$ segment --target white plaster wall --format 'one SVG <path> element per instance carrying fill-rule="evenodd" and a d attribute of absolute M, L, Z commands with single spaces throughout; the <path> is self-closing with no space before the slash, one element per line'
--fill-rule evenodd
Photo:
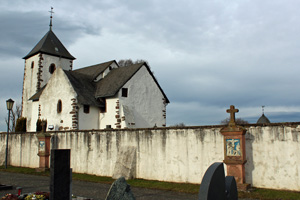
<path fill-rule="evenodd" d="M 70 114 L 73 108 L 72 103 L 72 99 L 77 97 L 77 95 L 68 79 L 65 74 L 61 68 L 57 68 L 53 74 L 50 80 L 39 99 L 39 103 L 41 106 L 41 114 L 40 119 L 47 119 L 47 130 L 49 125 L 53 125 L 55 130 L 59 130 L 60 126 L 67 130 L 72 129 L 72 114 Z M 62 100 L 62 109 L 61 113 L 57 113 L 57 106 L 58 100 Z"/>
<path fill-rule="evenodd" d="M 39 101 L 36 101 L 32 102 L 32 100 L 30 104 L 31 106 L 31 115 L 28 119 L 27 117 L 27 132 L 35 132 L 36 130 L 36 124 L 38 119 L 38 115 Z"/>
<path fill-rule="evenodd" d="M 33 101 L 29 100 L 37 91 L 37 83 L 38 63 L 39 59 L 38 55 L 35 55 L 25 60 L 24 77 L 23 84 L 22 101 L 22 116 L 27 118 L 27 130 L 31 130 L 32 129 L 31 125 L 32 107 L 32 102 Z M 34 66 L 35 67 L 31 68 L 31 63 L 34 62 Z"/>
<path fill-rule="evenodd" d="M 25 70 L 23 86 L 23 99 L 22 112 L 22 116 L 27 118 L 28 123 L 27 124 L 27 131 L 35 131 L 36 127 L 36 120 L 34 119 L 36 115 L 36 109 L 33 104 L 31 100 L 28 100 L 37 92 L 38 72 L 39 69 L 40 53 L 29 58 L 25 62 Z M 41 88 L 47 83 L 52 75 L 49 72 L 49 67 L 53 62 L 56 66 L 56 69 L 60 67 L 66 70 L 72 70 L 72 60 L 53 56 L 45 54 L 42 54 L 42 58 L 41 63 L 42 68 L 41 79 L 42 79 L 40 87 Z M 31 68 L 32 60 L 34 63 L 34 68 Z"/>
<path fill-rule="evenodd" d="M 35 168 L 39 167 L 39 158 L 37 154 L 38 152 L 38 140 L 36 136 L 36 134 L 28 133 L 24 134 L 18 134 L 11 133 L 9 134 L 8 147 L 8 165 Z M 0 156 L 5 158 L 6 137 L 6 133 L 1 133 L 0 136 Z"/>
<path fill-rule="evenodd" d="M 164 104 L 163 95 L 144 65 L 122 88 L 128 88 L 128 97 L 122 97 L 122 90 L 120 90 L 118 95 L 120 99 L 120 108 L 122 109 L 122 105 L 126 105 L 133 112 L 135 120 L 135 128 L 148 128 L 156 126 L 161 127 L 166 124 L 166 120 L 163 116 L 163 110 L 167 109 Z"/>
<path fill-rule="evenodd" d="M 112 128 L 116 128 L 115 122 L 116 123 L 117 121 L 115 115 L 116 117 L 116 109 L 118 98 L 106 98 L 106 111 L 108 112 L 100 113 L 100 129 L 105 129 L 106 127 L 106 125 L 111 125 Z"/>
<path fill-rule="evenodd" d="M 52 75 L 51 73 L 50 75 L 49 68 L 52 63 L 54 63 L 56 67 L 56 69 L 61 68 L 68 71 L 72 70 L 72 60 L 64 58 L 53 56 L 46 54 L 42 54 L 43 58 L 42 63 L 41 63 L 43 67 L 42 69 L 43 71 L 41 79 L 43 80 L 41 83 L 41 87 L 43 87 L 49 80 Z"/>
<path fill-rule="evenodd" d="M 79 131 L 59 132 L 53 132 L 51 140 L 51 148 L 63 149 L 67 148 L 71 148 L 71 165 L 73 172 L 93 174 L 101 176 L 112 176 L 119 150 L 123 147 L 131 146 L 136 147 L 136 178 L 177 182 L 200 183 L 205 172 L 210 165 L 215 162 L 222 162 L 224 158 L 223 137 L 219 132 L 221 127 L 213 126 L 211 127 L 187 127 L 179 129 L 173 128 L 159 129 L 134 129 L 112 130 Z M 300 137 L 300 126 L 296 125 L 282 124 L 284 125 L 264 126 L 253 126 L 247 127 L 246 140 L 246 156 L 247 162 L 245 167 L 246 173 L 246 182 L 255 187 L 290 190 L 300 191 L 300 160 L 299 155 L 300 145 L 299 141 Z M 38 156 L 37 158 L 38 146 L 37 139 L 35 134 L 10 134 L 9 140 L 10 148 L 9 158 L 13 166 L 38 167 Z M 5 134 L 0 134 L 0 156 L 5 156 Z"/>
<path fill-rule="evenodd" d="M 78 129 L 81 130 L 99 129 L 99 115 L 100 111 L 99 108 L 91 106 L 90 107 L 90 112 L 88 113 L 84 113 L 84 106 L 82 105 L 79 106 L 78 117 L 79 120 Z"/>
<path fill-rule="evenodd" d="M 300 190 L 300 156 L 299 152 L 300 148 L 300 127 L 299 125 L 295 127 L 282 125 L 284 126 L 249 127 L 246 139 L 247 154 L 246 158 L 248 161 L 246 164 L 246 181 L 256 187 L 289 190 Z"/>

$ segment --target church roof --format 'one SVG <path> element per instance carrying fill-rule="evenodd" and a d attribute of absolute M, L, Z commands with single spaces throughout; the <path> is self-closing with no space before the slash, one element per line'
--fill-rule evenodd
<path fill-rule="evenodd" d="M 117 61 L 113 60 L 111 61 L 110 61 L 103 63 L 90 66 L 75 70 L 74 71 L 76 72 L 90 76 L 91 76 L 92 79 L 94 79 L 100 75 L 98 74 L 100 74 L 113 63 L 115 62 L 116 64 L 116 62 Z"/>
<path fill-rule="evenodd" d="M 104 107 L 104 105 L 98 101 L 97 100 L 94 95 L 95 93 L 95 84 L 92 80 L 91 82 L 91 77 L 74 71 L 65 71 L 64 69 L 64 71 L 73 87 L 78 96 L 77 97 L 78 102 L 85 105 L 91 105 L 100 107 Z"/>
<path fill-rule="evenodd" d="M 262 115 L 259 119 L 258 118 L 257 124 L 260 124 L 271 123 L 269 119 L 263 114 Z"/>
<path fill-rule="evenodd" d="M 129 81 L 142 66 L 146 66 L 147 69 L 155 82 L 161 91 L 168 104 L 169 100 L 161 88 L 153 74 L 146 63 L 140 63 L 129 66 L 116 68 L 112 69 L 104 78 L 97 82 L 94 81 L 97 76 L 101 73 L 115 61 L 111 61 L 99 64 L 76 70 L 72 71 L 64 71 L 69 80 L 78 96 L 79 103 L 87 105 L 92 105 L 100 107 L 104 107 L 104 104 L 96 99 L 103 98 L 115 96 L 120 89 Z M 29 99 L 31 100 L 37 101 L 42 93 L 45 87 L 44 87 Z"/>
<path fill-rule="evenodd" d="M 38 53 L 43 53 L 51 55 L 65 58 L 73 60 L 75 59 L 68 51 L 60 41 L 51 29 L 45 34 L 45 35 L 37 44 L 23 59 L 26 59 Z"/>

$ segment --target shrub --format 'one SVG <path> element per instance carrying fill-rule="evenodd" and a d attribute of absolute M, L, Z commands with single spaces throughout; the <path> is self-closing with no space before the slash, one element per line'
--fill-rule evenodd
<path fill-rule="evenodd" d="M 44 129 L 44 133 L 46 130 L 47 124 L 47 120 L 42 119 L 44 120 L 38 119 L 36 125 L 36 132 L 41 132 L 43 127 L 43 122 L 45 124 Z"/>
<path fill-rule="evenodd" d="M 15 132 L 26 132 L 26 126 L 27 118 L 23 117 L 19 117 L 21 118 L 18 118 L 16 123 Z"/>

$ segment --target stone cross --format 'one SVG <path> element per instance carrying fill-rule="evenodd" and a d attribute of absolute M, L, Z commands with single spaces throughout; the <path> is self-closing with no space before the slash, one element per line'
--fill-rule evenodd
<path fill-rule="evenodd" d="M 230 113 L 230 119 L 229 126 L 235 126 L 235 113 L 239 112 L 239 110 L 237 109 L 235 109 L 234 105 L 231 105 L 229 110 L 228 108 L 226 111 L 228 113 Z"/>

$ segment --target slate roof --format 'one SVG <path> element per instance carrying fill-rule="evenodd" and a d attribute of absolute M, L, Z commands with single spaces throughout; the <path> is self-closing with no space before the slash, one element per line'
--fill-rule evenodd
<path fill-rule="evenodd" d="M 130 80 L 141 67 L 145 65 L 150 74 L 157 85 L 161 91 L 168 104 L 170 102 L 150 70 L 149 66 L 145 63 L 140 63 L 125 67 L 121 67 L 112 69 L 104 78 L 97 82 L 94 81 L 97 76 L 101 73 L 115 61 L 111 61 L 104 63 L 87 67 L 72 71 L 64 71 L 69 80 L 77 94 L 79 103 L 86 105 L 92 105 L 100 107 L 106 106 L 97 99 L 101 98 L 112 97 L 116 95 L 119 90 Z M 44 87 L 29 99 L 31 100 L 38 100 L 43 91 L 45 87 Z"/>
<path fill-rule="evenodd" d="M 79 72 L 71 71 L 64 71 L 73 87 L 78 96 L 77 95 L 77 99 L 80 104 L 97 106 L 98 107 L 103 107 L 106 106 L 96 99 L 94 95 L 95 93 L 95 83 L 92 81 L 90 76 L 78 73 Z"/>
<path fill-rule="evenodd" d="M 257 124 L 261 124 L 270 123 L 270 121 L 263 113 L 262 116 L 258 119 Z"/>
<path fill-rule="evenodd" d="M 57 56 L 73 60 L 76 58 L 72 56 L 64 46 L 57 37 L 52 30 L 49 30 L 45 35 L 37 44 L 23 59 L 26 59 L 38 53 L 43 53 L 55 56 Z"/>
<path fill-rule="evenodd" d="M 73 71 L 76 72 L 90 76 L 91 76 L 92 79 L 95 79 L 100 74 L 114 62 L 117 63 L 115 62 L 117 61 L 114 60 L 110 61 L 103 63 L 90 66 L 82 68 L 75 70 Z"/>

